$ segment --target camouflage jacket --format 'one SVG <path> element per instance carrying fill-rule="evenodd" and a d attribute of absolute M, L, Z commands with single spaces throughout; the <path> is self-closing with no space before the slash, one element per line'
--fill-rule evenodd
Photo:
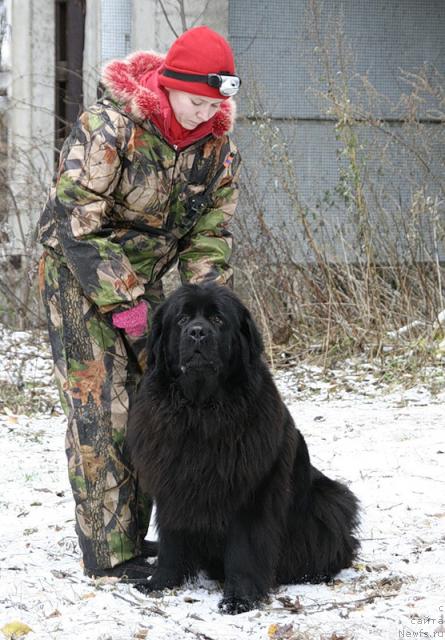
<path fill-rule="evenodd" d="M 192 282 L 214 279 L 223 284 L 230 281 L 231 236 L 226 226 L 235 211 L 238 194 L 237 179 L 240 160 L 238 152 L 228 135 L 234 120 L 234 105 L 231 100 L 224 101 L 213 119 L 212 133 L 179 152 L 169 145 L 149 118 L 157 107 L 157 95 L 137 82 L 143 73 L 162 64 L 163 57 L 147 52 L 139 52 L 122 61 L 106 66 L 102 82 L 107 90 L 105 96 L 81 115 L 63 146 L 57 173 L 39 223 L 39 241 L 59 255 L 77 278 L 86 296 L 105 312 L 132 306 L 177 260 L 182 281 Z M 207 190 L 211 192 L 211 201 L 198 212 L 189 206 L 190 198 Z"/>

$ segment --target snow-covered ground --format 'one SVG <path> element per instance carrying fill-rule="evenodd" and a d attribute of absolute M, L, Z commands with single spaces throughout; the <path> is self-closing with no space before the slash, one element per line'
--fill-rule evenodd
<path fill-rule="evenodd" d="M 12 334 L 0 328 L 0 385 L 19 381 L 26 391 L 32 383 L 32 392 L 43 398 L 40 414 L 31 418 L 11 410 L 7 401 L 0 405 L 0 447 L 2 458 L 0 469 L 0 631 L 9 638 L 7 624 L 17 620 L 31 628 L 26 638 L 72 640 L 185 639 L 220 640 L 269 640 L 401 638 L 445 637 L 445 468 L 444 406 L 445 394 L 433 397 L 423 388 L 387 392 L 374 377 L 372 367 L 364 366 L 361 376 L 351 377 L 347 385 L 339 383 L 343 370 L 339 369 L 327 382 L 316 369 L 300 368 L 277 374 L 276 379 L 283 396 L 309 445 L 313 462 L 325 472 L 348 483 L 362 501 L 361 553 L 354 567 L 344 571 L 330 584 L 281 586 L 260 609 L 236 616 L 221 615 L 217 608 L 222 586 L 201 576 L 197 582 L 157 597 L 144 596 L 128 585 L 109 580 L 93 581 L 83 576 L 74 528 L 73 504 L 66 472 L 64 449 L 65 419 L 58 406 L 50 383 L 51 365 L 44 345 L 34 346 L 28 334 Z"/>

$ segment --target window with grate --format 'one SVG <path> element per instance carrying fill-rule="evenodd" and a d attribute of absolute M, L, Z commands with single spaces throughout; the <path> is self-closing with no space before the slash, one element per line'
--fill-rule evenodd
<path fill-rule="evenodd" d="M 122 58 L 129 54 L 131 49 L 131 29 L 132 7 L 132 0 L 101 0 L 101 58 L 102 64 L 114 58 Z"/>

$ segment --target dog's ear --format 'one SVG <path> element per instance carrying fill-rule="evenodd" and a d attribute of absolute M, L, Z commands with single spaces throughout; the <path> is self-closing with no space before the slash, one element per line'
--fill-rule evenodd
<path fill-rule="evenodd" d="M 248 365 L 249 364 L 253 363 L 256 359 L 260 357 L 264 347 L 261 335 L 248 309 L 243 306 L 242 309 L 241 328 L 241 332 L 243 351 L 243 359 L 247 360 Z"/>

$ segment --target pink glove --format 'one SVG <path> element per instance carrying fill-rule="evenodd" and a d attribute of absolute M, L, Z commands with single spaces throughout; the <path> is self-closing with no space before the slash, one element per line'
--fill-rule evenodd
<path fill-rule="evenodd" d="M 142 335 L 147 329 L 148 306 L 145 301 L 141 301 L 134 307 L 126 311 L 118 312 L 112 314 L 112 322 L 115 327 L 124 329 L 127 334 L 132 337 L 137 337 Z"/>

